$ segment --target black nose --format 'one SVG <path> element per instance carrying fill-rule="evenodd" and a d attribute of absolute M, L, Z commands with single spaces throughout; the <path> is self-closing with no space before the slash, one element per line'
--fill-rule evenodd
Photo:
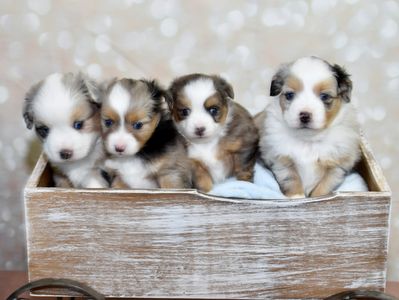
<path fill-rule="evenodd" d="M 302 124 L 306 124 L 310 123 L 310 122 L 312 118 L 312 114 L 308 112 L 300 112 L 299 117 L 300 121 Z"/>
<path fill-rule="evenodd" d="M 206 128 L 204 127 L 199 127 L 195 128 L 195 134 L 198 136 L 203 136 L 204 133 Z"/>
<path fill-rule="evenodd" d="M 68 149 L 64 149 L 60 151 L 60 155 L 61 159 L 67 160 L 71 158 L 73 154 L 73 151 Z"/>
<path fill-rule="evenodd" d="M 126 146 L 124 145 L 116 145 L 115 147 L 115 151 L 119 153 L 123 153 L 125 150 Z"/>

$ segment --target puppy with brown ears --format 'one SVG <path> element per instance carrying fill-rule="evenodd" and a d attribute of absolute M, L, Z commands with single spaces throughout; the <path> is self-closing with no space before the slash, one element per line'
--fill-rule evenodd
<path fill-rule="evenodd" d="M 352 82 L 344 69 L 337 65 L 332 65 L 325 61 L 315 57 L 305 57 L 293 62 L 282 66 L 273 77 L 270 90 L 270 95 L 279 97 L 269 104 L 264 111 L 256 116 L 256 123 L 260 132 L 260 147 L 261 157 L 266 166 L 270 168 L 285 195 L 292 198 L 308 196 L 315 197 L 328 194 L 341 184 L 346 174 L 350 172 L 360 157 L 360 136 L 356 113 L 351 103 Z"/>
<path fill-rule="evenodd" d="M 165 92 L 155 81 L 127 79 L 113 80 L 106 89 L 102 105 L 101 116 L 104 147 L 108 157 L 105 164 L 113 177 L 112 187 L 121 188 L 191 188 L 191 174 L 188 160 L 186 155 L 182 137 L 178 134 L 173 122 L 165 111 Z"/>
<path fill-rule="evenodd" d="M 95 82 L 91 80 L 81 73 L 68 73 L 64 74 L 54 73 L 33 86 L 26 95 L 23 111 L 23 116 L 28 129 L 35 128 L 36 133 L 42 143 L 44 152 L 54 170 L 54 180 L 57 187 L 93 188 L 101 188 L 108 187 L 108 183 L 101 175 L 100 162 L 104 156 L 101 139 L 99 90 Z"/>
<path fill-rule="evenodd" d="M 191 74 L 175 79 L 170 86 L 168 103 L 175 123 L 178 130 L 185 138 L 188 155 L 192 164 L 194 186 L 199 190 L 207 192 L 211 190 L 213 184 L 221 182 L 230 176 L 234 176 L 239 180 L 252 181 L 259 137 L 258 132 L 250 115 L 243 107 L 233 101 L 234 95 L 232 86 L 219 76 L 212 76 L 201 74 Z"/>

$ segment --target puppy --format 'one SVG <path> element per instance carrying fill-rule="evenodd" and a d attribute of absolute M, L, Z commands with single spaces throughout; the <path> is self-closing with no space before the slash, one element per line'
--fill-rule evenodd
<path fill-rule="evenodd" d="M 101 112 L 103 141 L 108 157 L 105 163 L 107 168 L 114 177 L 111 187 L 120 188 L 191 188 L 191 175 L 182 138 L 177 132 L 173 123 L 165 112 L 163 106 L 165 107 L 165 92 L 155 81 L 124 79 L 112 81 L 106 90 Z"/>
<path fill-rule="evenodd" d="M 168 102 L 173 119 L 179 132 L 185 137 L 188 155 L 192 164 L 194 186 L 201 191 L 207 192 L 211 190 L 213 184 L 221 182 L 230 176 L 234 176 L 239 180 L 252 181 L 254 165 L 256 159 L 257 147 L 259 136 L 251 116 L 243 107 L 233 101 L 234 95 L 232 86 L 219 76 L 210 76 L 202 74 L 191 74 L 176 79 L 170 84 Z"/>
<path fill-rule="evenodd" d="M 54 170 L 54 180 L 57 187 L 100 188 L 109 186 L 101 175 L 101 171 L 98 164 L 103 156 L 102 145 L 100 138 L 101 134 L 99 100 L 100 93 L 96 84 L 81 73 L 74 74 L 70 73 L 65 74 L 55 73 L 50 75 L 32 87 L 26 95 L 23 111 L 23 116 L 28 130 L 34 127 L 38 137 L 42 143 L 44 152 Z"/>
<path fill-rule="evenodd" d="M 263 162 L 270 168 L 279 184 L 282 191 L 286 196 L 294 198 L 308 196 L 315 197 L 330 193 L 343 181 L 345 175 L 352 170 L 360 155 L 360 133 L 355 110 L 350 102 L 351 98 L 352 83 L 347 72 L 341 67 L 337 65 L 332 65 L 325 61 L 315 57 L 306 57 L 282 66 L 273 77 L 270 90 L 270 96 L 279 96 L 266 107 L 265 111 L 257 115 L 255 119 L 260 132 L 260 151 Z"/>

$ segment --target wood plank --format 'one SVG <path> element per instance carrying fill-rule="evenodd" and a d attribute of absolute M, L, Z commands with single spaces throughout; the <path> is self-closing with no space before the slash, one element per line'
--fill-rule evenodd
<path fill-rule="evenodd" d="M 173 192 L 61 190 L 50 192 L 46 188 L 26 193 L 29 270 L 30 280 L 48 277 L 64 277 L 83 282 L 109 297 L 118 297 L 225 298 L 322 298 L 346 289 L 365 288 L 383 290 L 385 285 L 389 205 L 390 201 L 389 193 L 339 193 L 334 196 L 314 199 L 256 201 L 227 199 L 204 196 L 194 192 Z"/>

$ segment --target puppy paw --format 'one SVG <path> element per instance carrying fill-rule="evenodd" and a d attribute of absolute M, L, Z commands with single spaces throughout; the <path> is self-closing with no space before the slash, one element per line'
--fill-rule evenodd
<path fill-rule="evenodd" d="M 291 199 L 305 198 L 307 197 L 303 194 L 295 194 L 287 196 L 288 197 Z"/>

